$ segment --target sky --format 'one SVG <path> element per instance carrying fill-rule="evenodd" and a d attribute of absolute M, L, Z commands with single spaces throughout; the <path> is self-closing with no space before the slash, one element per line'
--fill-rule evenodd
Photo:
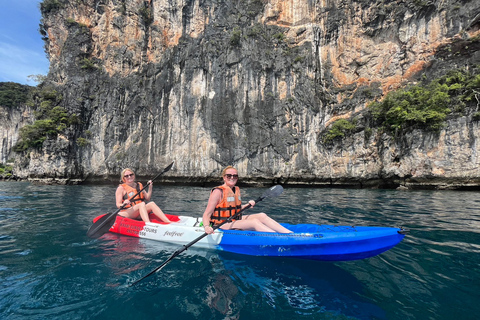
<path fill-rule="evenodd" d="M 41 16 L 39 4 L 43 0 L 0 0 L 0 82 L 15 82 L 34 86 L 38 84 L 34 81 L 28 78 L 29 75 L 47 75 L 49 67 L 49 63 L 44 48 L 44 43 L 39 32 L 39 27 Z"/>

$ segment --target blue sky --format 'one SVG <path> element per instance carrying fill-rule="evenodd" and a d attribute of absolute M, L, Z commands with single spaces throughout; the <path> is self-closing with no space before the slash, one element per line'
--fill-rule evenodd
<path fill-rule="evenodd" d="M 47 58 L 43 47 L 44 43 L 38 30 L 41 17 L 39 6 L 40 0 L 0 0 L 0 82 L 17 82 L 34 86 L 37 84 L 28 78 L 29 75 L 47 75 L 49 66 L 49 62 Z"/>

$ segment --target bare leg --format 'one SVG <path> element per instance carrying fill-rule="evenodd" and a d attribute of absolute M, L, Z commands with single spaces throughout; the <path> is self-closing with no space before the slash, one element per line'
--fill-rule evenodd
<path fill-rule="evenodd" d="M 225 229 L 229 229 L 234 228 L 242 230 L 251 230 L 263 232 L 275 232 L 275 231 L 264 224 L 259 220 L 255 219 L 252 219 L 248 220 L 238 220 L 231 223 L 226 223 L 220 228 Z"/>
<path fill-rule="evenodd" d="M 139 211 L 133 209 L 135 208 L 131 207 L 130 208 L 120 211 L 118 214 L 121 216 L 132 219 L 137 219 L 139 215 Z"/>
<path fill-rule="evenodd" d="M 254 214 L 242 217 L 242 221 L 247 221 L 251 219 L 259 220 L 261 223 L 275 232 L 282 233 L 292 233 L 292 232 L 281 225 L 273 219 L 268 216 L 264 213 L 257 213 L 259 214 Z"/>
<path fill-rule="evenodd" d="M 246 216 L 241 220 L 254 218 L 259 220 L 265 225 L 276 232 L 283 233 L 291 233 L 293 232 L 289 230 L 276 221 L 271 218 L 264 213 L 262 212 L 263 213 L 258 213 Z"/>
<path fill-rule="evenodd" d="M 146 204 L 146 208 L 147 212 L 151 212 L 162 221 L 165 222 L 171 222 L 168 218 L 158 206 L 153 202 L 148 202 L 150 203 Z"/>
<path fill-rule="evenodd" d="M 242 220 L 238 220 L 231 223 L 228 223 L 222 226 L 222 229 L 227 229 L 235 228 L 243 230 L 253 230 L 263 232 L 293 233 L 291 231 L 282 226 L 277 222 L 263 213 L 255 214 L 242 217 Z"/>
<path fill-rule="evenodd" d="M 135 205 L 133 208 L 136 211 L 138 211 L 141 217 L 144 222 L 150 222 L 149 216 L 148 213 L 146 206 L 147 205 L 143 202 L 140 203 Z"/>

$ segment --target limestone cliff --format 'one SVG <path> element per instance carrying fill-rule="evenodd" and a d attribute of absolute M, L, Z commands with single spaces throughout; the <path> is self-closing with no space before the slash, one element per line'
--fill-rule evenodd
<path fill-rule="evenodd" d="M 396 138 L 375 127 L 367 136 L 362 127 L 332 146 L 322 143 L 322 135 L 335 119 L 360 117 L 369 102 L 422 77 L 431 78 L 444 74 L 446 70 L 474 65 L 480 62 L 479 40 L 480 8 L 478 1 L 460 0 L 398 0 L 394 1 L 366 0 L 246 0 L 242 1 L 202 0 L 44 0 L 41 7 L 43 15 L 41 31 L 44 35 L 51 66 L 47 81 L 42 86 L 55 88 L 62 96 L 61 106 L 79 117 L 81 121 L 45 142 L 42 148 L 28 152 L 28 160 L 17 164 L 15 174 L 21 178 L 83 181 L 116 176 L 123 167 L 133 167 L 140 175 L 151 176 L 173 160 L 176 167 L 166 175 L 172 181 L 216 181 L 221 168 L 230 164 L 236 165 L 245 182 L 309 183 L 323 185 L 376 186 L 426 186 L 447 187 L 480 185 L 479 152 L 480 127 L 471 115 L 479 105 L 474 103 L 462 114 L 450 117 L 440 133 L 413 129 Z"/>

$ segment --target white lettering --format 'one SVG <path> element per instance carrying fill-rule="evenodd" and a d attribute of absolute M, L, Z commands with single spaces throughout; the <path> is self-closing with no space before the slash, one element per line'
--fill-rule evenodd
<path fill-rule="evenodd" d="M 157 229 L 152 228 L 144 227 L 144 231 L 147 232 L 153 233 L 157 233 Z"/>

